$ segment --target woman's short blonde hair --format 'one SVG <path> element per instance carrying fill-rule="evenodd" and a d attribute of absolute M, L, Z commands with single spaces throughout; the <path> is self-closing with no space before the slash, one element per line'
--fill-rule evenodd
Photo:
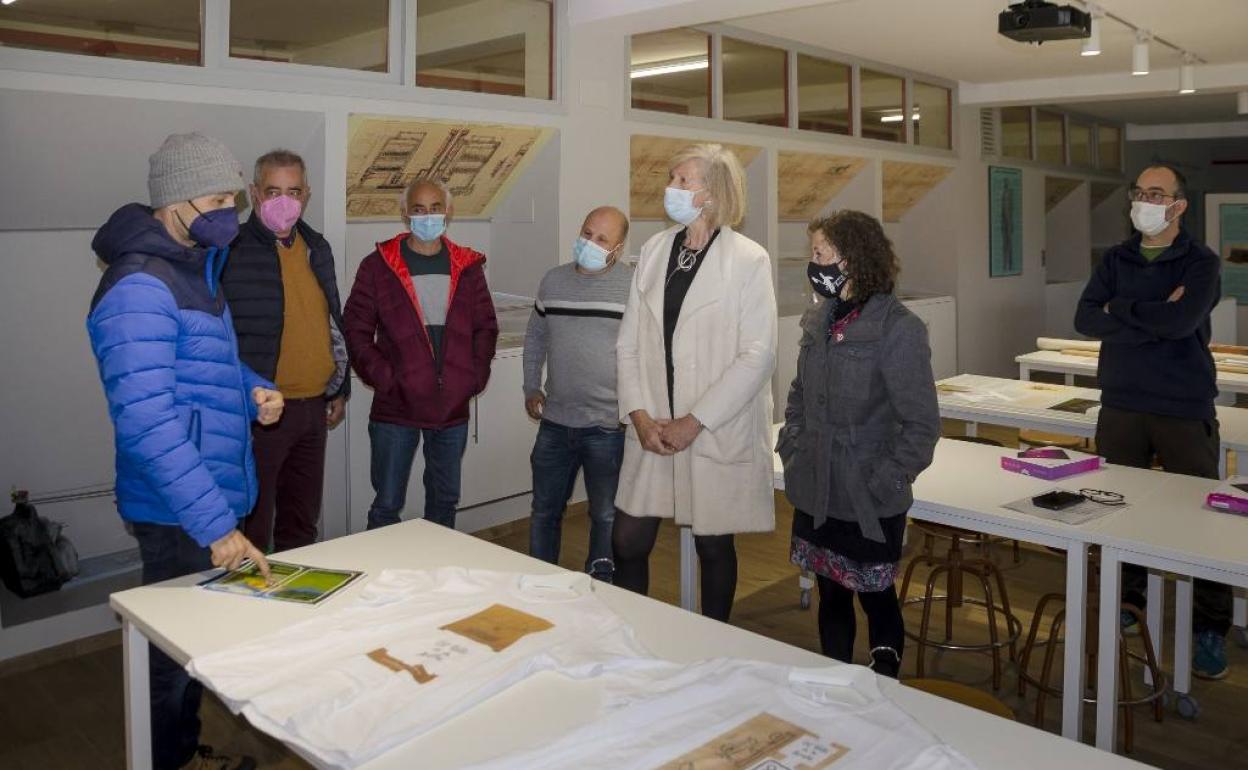
<path fill-rule="evenodd" d="M 711 202 L 705 211 L 706 218 L 713 227 L 727 226 L 736 227 L 746 215 L 746 191 L 744 170 L 734 152 L 717 143 L 693 144 L 679 152 L 670 160 L 669 171 L 690 160 L 696 160 L 702 169 L 705 188 L 709 193 Z"/>

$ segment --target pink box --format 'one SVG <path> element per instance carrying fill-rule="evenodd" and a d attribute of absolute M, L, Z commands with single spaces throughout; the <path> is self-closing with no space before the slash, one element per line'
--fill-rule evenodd
<path fill-rule="evenodd" d="M 1217 510 L 1240 514 L 1248 514 L 1248 478 L 1237 476 L 1227 480 L 1207 496 L 1206 503 L 1209 507 Z"/>
<path fill-rule="evenodd" d="M 1068 451 L 1069 459 L 1063 460 L 1055 460 L 1039 458 L 1022 458 L 1006 456 L 1001 457 L 1001 467 L 1005 470 L 1047 480 L 1055 480 L 1093 471 L 1100 470 L 1102 463 L 1102 458 L 1098 456 Z"/>

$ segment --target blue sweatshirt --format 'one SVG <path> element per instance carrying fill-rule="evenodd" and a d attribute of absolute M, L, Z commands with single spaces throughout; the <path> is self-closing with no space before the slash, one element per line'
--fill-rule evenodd
<path fill-rule="evenodd" d="M 1142 257 L 1140 233 L 1108 250 L 1084 290 L 1076 312 L 1075 327 L 1081 334 L 1102 340 L 1098 371 L 1103 404 L 1112 408 L 1189 419 L 1210 420 L 1215 418 L 1216 370 L 1208 347 L 1211 337 L 1210 313 L 1221 298 L 1220 261 L 1216 254 L 1181 230 L 1169 248 L 1151 262 Z M 1182 298 L 1174 302 L 1166 301 L 1178 286 L 1185 288 Z"/>

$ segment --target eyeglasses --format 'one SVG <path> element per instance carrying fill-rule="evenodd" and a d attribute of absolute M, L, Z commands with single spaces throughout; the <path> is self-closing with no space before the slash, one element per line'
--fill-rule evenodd
<path fill-rule="evenodd" d="M 1116 506 L 1126 505 L 1124 496 L 1120 493 L 1091 489 L 1080 489 L 1079 494 L 1089 500 L 1103 505 Z"/>
<path fill-rule="evenodd" d="M 1165 193 L 1161 191 L 1151 189 L 1147 190 L 1137 187 L 1132 187 L 1128 192 L 1128 199 L 1133 202 L 1146 202 L 1154 204 L 1162 204 L 1168 199 L 1173 200 L 1177 200 L 1178 196 Z"/>

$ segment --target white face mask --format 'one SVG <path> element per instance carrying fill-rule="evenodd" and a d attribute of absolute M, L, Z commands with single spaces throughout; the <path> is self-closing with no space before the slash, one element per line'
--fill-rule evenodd
<path fill-rule="evenodd" d="M 694 206 L 694 198 L 698 191 L 685 190 L 669 186 L 665 190 L 664 205 L 666 213 L 673 221 L 686 226 L 690 224 L 698 218 L 702 212 L 702 207 Z"/>
<path fill-rule="evenodd" d="M 1166 218 L 1169 206 L 1141 201 L 1133 201 L 1131 208 L 1131 219 L 1134 227 L 1145 236 L 1154 236 L 1165 230 L 1173 220 Z"/>

